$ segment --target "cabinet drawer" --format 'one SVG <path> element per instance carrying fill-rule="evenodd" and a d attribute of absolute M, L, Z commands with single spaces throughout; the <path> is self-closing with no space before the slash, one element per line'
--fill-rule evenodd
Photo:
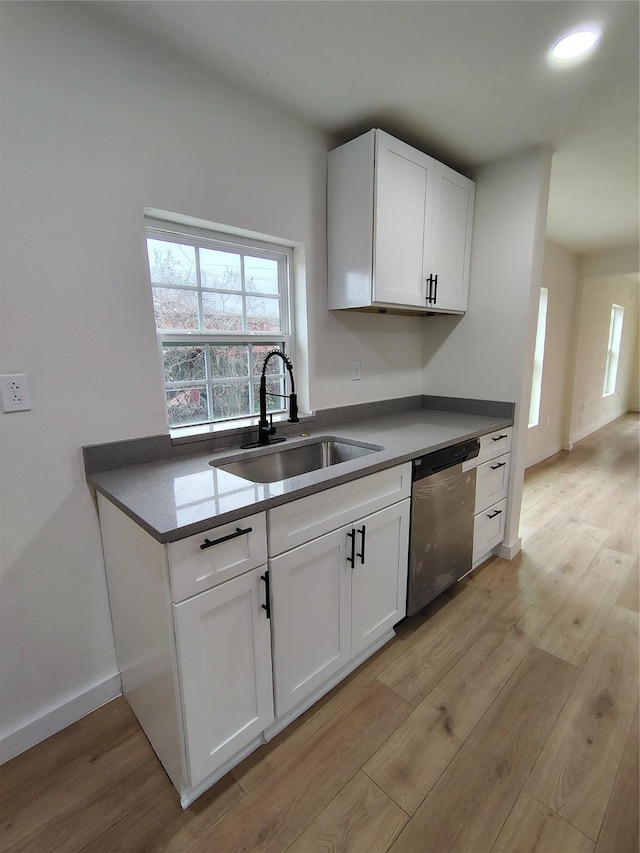
<path fill-rule="evenodd" d="M 503 499 L 475 516 L 474 525 L 473 562 L 474 564 L 489 553 L 492 549 L 504 539 L 506 507 L 507 501 Z"/>
<path fill-rule="evenodd" d="M 510 451 L 512 443 L 512 427 L 508 427 L 504 429 L 495 431 L 480 437 L 480 449 L 476 464 L 480 464 Z"/>
<path fill-rule="evenodd" d="M 268 515 L 269 537 L 269 556 L 275 556 L 333 530 L 358 518 L 383 508 L 409 496 L 411 488 L 411 463 L 407 463 L 323 491 L 270 510 Z"/>
<path fill-rule="evenodd" d="M 265 563 L 267 556 L 265 512 L 253 515 L 169 544 L 168 550 L 172 600 L 178 602 Z"/>
<path fill-rule="evenodd" d="M 475 508 L 476 514 L 507 496 L 511 453 L 508 453 L 479 465 L 476 470 L 476 485 Z"/>

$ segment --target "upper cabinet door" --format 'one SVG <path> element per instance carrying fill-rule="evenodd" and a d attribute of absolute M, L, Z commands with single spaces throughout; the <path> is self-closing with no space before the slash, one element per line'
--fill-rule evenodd
<path fill-rule="evenodd" d="M 373 267 L 373 301 L 397 305 L 424 307 L 426 292 L 423 271 L 424 261 L 430 254 L 431 219 L 430 212 L 432 204 L 434 177 L 434 160 L 379 130 L 376 137 L 374 262 Z"/>
<path fill-rule="evenodd" d="M 431 287 L 427 286 L 427 298 L 431 294 L 430 309 L 437 311 L 465 311 L 467 307 L 472 227 L 475 192 L 474 182 L 436 161 L 431 224 L 430 248 L 425 265 L 425 276 L 431 279 Z"/>

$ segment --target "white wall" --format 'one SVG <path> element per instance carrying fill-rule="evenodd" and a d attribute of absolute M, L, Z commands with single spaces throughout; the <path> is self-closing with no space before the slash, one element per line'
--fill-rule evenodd
<path fill-rule="evenodd" d="M 509 503 L 503 556 L 511 556 L 520 549 L 518 530 L 526 449 L 526 434 L 539 290 L 541 283 L 551 155 L 546 150 L 536 150 L 481 168 L 476 175 L 476 199 L 469 293 L 469 310 L 463 318 L 433 317 L 425 321 L 423 393 L 516 402 Z"/>
<path fill-rule="evenodd" d="M 527 429 L 527 448 L 525 465 L 528 467 L 556 453 L 567 445 L 573 384 L 573 354 L 578 286 L 578 258 L 574 253 L 547 240 L 545 248 L 542 283 L 548 290 L 548 303 L 540 414 L 539 425 Z"/>
<path fill-rule="evenodd" d="M 569 442 L 569 446 L 633 408 L 637 408 L 638 301 L 639 287 L 637 274 L 585 278 L 582 282 L 578 318 L 578 330 Z M 615 393 L 603 398 L 603 384 L 612 302 L 624 307 L 624 316 L 621 348 Z"/>
<path fill-rule="evenodd" d="M 10 3 L 1 7 L 2 187 L 2 305 L 1 372 L 27 373 L 33 411 L 1 416 L 2 588 L 1 733 L 9 755 L 48 734 L 117 690 L 117 674 L 97 519 L 83 476 L 81 445 L 163 432 L 166 428 L 150 293 L 144 270 L 143 207 L 150 206 L 286 238 L 305 245 L 309 339 L 296 364 L 300 388 L 308 365 L 310 403 L 317 408 L 421 393 L 422 324 L 415 318 L 334 315 L 326 311 L 325 154 L 333 142 L 310 128 L 116 30 L 90 4 Z M 351 382 L 351 359 L 362 359 L 362 382 Z"/>

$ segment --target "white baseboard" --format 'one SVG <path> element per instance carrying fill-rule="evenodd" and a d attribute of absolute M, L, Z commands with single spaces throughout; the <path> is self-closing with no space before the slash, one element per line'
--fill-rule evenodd
<path fill-rule="evenodd" d="M 518 536 L 510 543 L 504 542 L 492 550 L 494 554 L 504 559 L 511 560 L 521 551 L 522 544 L 522 540 L 520 536 Z"/>
<path fill-rule="evenodd" d="M 120 695 L 122 690 L 120 673 L 116 674 L 110 678 L 69 699 L 51 710 L 0 737 L 0 764 L 4 763 L 80 719 L 89 713 Z"/>
<path fill-rule="evenodd" d="M 561 451 L 563 449 L 559 443 L 539 451 L 526 461 L 526 469 L 539 463 Z"/>
<path fill-rule="evenodd" d="M 598 422 L 587 427 L 575 433 L 571 437 L 571 443 L 574 444 L 607 425 L 608 424 L 621 417 L 625 414 L 627 410 L 619 411 L 604 418 Z"/>

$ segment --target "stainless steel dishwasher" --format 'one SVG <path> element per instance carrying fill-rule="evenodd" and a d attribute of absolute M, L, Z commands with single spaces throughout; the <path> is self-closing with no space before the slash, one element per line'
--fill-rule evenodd
<path fill-rule="evenodd" d="M 478 455 L 480 444 L 476 438 L 434 452 L 413 461 L 409 567 L 407 615 L 411 616 L 471 570 L 472 564 L 476 468 L 464 472 L 462 463 Z"/>

